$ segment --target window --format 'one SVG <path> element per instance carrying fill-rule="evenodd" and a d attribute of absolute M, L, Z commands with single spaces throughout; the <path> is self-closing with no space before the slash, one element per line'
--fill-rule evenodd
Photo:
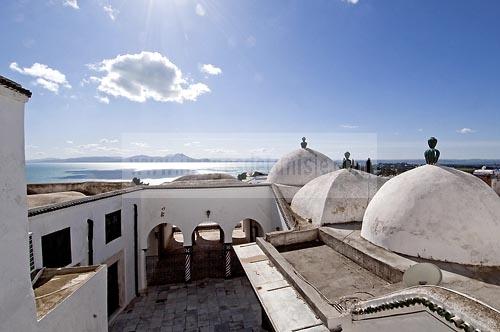
<path fill-rule="evenodd" d="M 106 214 L 105 219 L 105 238 L 106 244 L 121 236 L 121 210 L 119 210 L 108 214 Z"/>
<path fill-rule="evenodd" d="M 71 241 L 70 228 L 66 228 L 61 230 L 42 236 L 42 252 L 43 266 L 51 268 L 63 267 L 71 264 Z"/>
<path fill-rule="evenodd" d="M 29 256 L 30 268 L 30 272 L 32 272 L 35 270 L 35 266 L 33 248 L 33 243 L 32 234 L 33 233 L 29 232 Z"/>

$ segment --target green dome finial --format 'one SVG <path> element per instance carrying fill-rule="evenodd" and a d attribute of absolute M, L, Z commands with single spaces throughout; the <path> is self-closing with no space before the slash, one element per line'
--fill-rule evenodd
<path fill-rule="evenodd" d="M 427 164 L 432 165 L 436 164 L 438 162 L 440 155 L 440 151 L 436 149 L 435 148 L 437 144 L 438 140 L 434 137 L 430 137 L 428 140 L 429 149 L 424 153 L 425 159 Z"/>
<path fill-rule="evenodd" d="M 301 147 L 304 149 L 306 149 L 307 146 L 306 137 L 302 137 Z"/>

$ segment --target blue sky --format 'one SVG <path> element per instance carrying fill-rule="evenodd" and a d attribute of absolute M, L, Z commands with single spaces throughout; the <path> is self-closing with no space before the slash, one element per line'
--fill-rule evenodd
<path fill-rule="evenodd" d="M 149 153 L 157 155 L 181 152 L 197 157 L 255 156 L 276 157 L 299 146 L 300 137 L 307 134 L 311 147 L 335 155 L 349 149 L 357 158 L 374 157 L 380 159 L 421 158 L 429 135 L 438 136 L 442 158 L 500 158 L 500 1 L 485 1 L 315 0 L 311 1 L 113 0 L 5 0 L 0 14 L 1 37 L 0 74 L 21 83 L 34 92 L 26 112 L 26 158 Z"/>

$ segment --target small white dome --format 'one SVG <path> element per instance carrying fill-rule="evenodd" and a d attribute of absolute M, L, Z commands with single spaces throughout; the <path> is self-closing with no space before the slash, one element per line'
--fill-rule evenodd
<path fill-rule="evenodd" d="M 365 213 L 362 227 L 361 236 L 375 244 L 395 252 L 430 259 L 464 264 L 496 266 L 500 265 L 500 248 L 498 244 L 500 231 L 500 199 L 493 190 L 478 178 L 472 175 L 452 168 L 432 165 L 425 165 L 406 172 L 388 181 L 374 196 Z"/>
<path fill-rule="evenodd" d="M 341 169 L 318 177 L 311 181 L 301 188 L 293 198 L 291 206 L 293 211 L 305 219 L 311 218 L 314 224 L 318 225 L 358 221 L 362 221 L 365 210 L 369 202 L 378 190 L 388 179 L 353 169 Z"/>
<path fill-rule="evenodd" d="M 268 176 L 267 181 L 271 183 L 296 186 L 302 186 L 317 177 L 324 174 L 334 171 L 338 169 L 333 160 L 321 153 L 309 148 L 300 148 L 289 153 L 280 158 L 272 168 Z"/>

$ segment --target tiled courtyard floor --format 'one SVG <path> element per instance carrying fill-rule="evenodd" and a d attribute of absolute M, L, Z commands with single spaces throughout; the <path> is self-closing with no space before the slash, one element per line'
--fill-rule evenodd
<path fill-rule="evenodd" d="M 258 301 L 246 277 L 240 277 L 228 280 L 220 279 L 207 279 L 193 282 L 189 284 L 180 284 L 150 287 L 147 293 L 134 300 L 114 321 L 109 328 L 110 332 L 125 331 L 254 331 L 264 331 L 260 328 L 261 322 L 261 309 Z"/>

